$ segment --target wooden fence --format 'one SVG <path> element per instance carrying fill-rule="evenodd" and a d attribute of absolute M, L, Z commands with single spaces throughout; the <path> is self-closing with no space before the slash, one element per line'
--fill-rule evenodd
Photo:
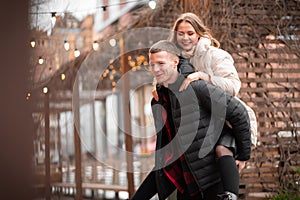
<path fill-rule="evenodd" d="M 272 1 L 268 0 L 256 1 L 241 1 L 210 1 L 210 10 L 209 14 L 211 21 L 211 27 L 221 40 L 223 48 L 230 52 L 233 56 L 235 60 L 235 64 L 242 82 L 242 88 L 239 95 L 256 113 L 258 124 L 258 129 L 260 136 L 258 145 L 253 151 L 251 159 L 241 176 L 241 193 L 244 193 L 243 197 L 246 199 L 266 198 L 282 191 L 283 188 L 289 188 L 293 182 L 299 190 L 299 177 L 291 167 L 294 166 L 300 166 L 300 88 L 300 81 L 298 80 L 300 76 L 300 1 Z"/>

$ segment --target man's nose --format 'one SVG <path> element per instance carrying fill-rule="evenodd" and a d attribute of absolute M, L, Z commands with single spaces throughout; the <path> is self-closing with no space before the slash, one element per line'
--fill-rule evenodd
<path fill-rule="evenodd" d="M 152 68 L 153 73 L 154 72 L 159 71 L 160 67 L 157 65 L 153 65 Z"/>

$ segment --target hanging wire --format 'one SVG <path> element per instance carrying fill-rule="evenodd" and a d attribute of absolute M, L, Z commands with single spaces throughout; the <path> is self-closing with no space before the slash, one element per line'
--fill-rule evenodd
<path fill-rule="evenodd" d="M 57 15 L 67 13 L 71 14 L 73 13 L 86 12 L 88 11 L 101 9 L 105 12 L 108 7 L 117 6 L 118 6 L 131 3 L 138 3 L 136 2 L 143 3 L 148 1 L 133 0 L 132 1 L 128 1 L 119 3 L 103 5 L 97 6 L 93 8 L 88 9 L 76 10 L 64 12 L 62 11 L 44 11 L 38 12 L 40 11 L 34 12 L 29 12 L 29 14 L 34 15 L 39 15 L 46 14 L 52 15 L 52 13 L 56 13 Z"/>

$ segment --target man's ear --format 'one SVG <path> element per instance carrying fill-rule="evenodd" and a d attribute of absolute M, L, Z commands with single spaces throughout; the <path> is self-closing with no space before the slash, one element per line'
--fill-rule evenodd
<path fill-rule="evenodd" d="M 175 56 L 177 57 L 174 57 L 174 60 L 173 60 L 176 66 L 179 64 L 179 57 Z"/>

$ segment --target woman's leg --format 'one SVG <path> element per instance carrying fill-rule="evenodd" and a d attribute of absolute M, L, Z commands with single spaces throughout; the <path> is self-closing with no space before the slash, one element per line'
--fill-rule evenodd
<path fill-rule="evenodd" d="M 220 145 L 219 144 L 216 148 L 216 153 L 217 161 L 221 175 L 223 186 L 225 193 L 229 193 L 229 195 L 232 195 L 233 197 L 227 199 L 237 199 L 239 192 L 239 174 L 232 151 L 228 148 L 224 146 Z M 227 195 L 228 194 L 225 194 L 224 197 Z M 231 194 L 230 193 L 233 193 L 234 195 Z M 235 194 L 236 196 L 235 198 L 234 196 Z"/>
<path fill-rule="evenodd" d="M 224 191 L 223 189 L 223 186 L 221 182 L 218 183 L 206 189 L 203 193 L 204 200 L 215 200 L 219 198 L 216 196 Z"/>

